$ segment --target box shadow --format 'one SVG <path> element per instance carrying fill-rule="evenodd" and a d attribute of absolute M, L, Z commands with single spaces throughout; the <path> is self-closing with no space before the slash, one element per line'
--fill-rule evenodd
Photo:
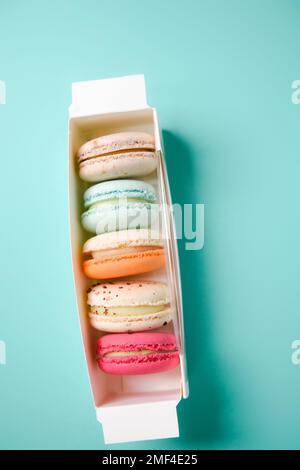
<path fill-rule="evenodd" d="M 215 356 L 214 345 L 212 341 L 213 334 L 211 322 L 212 314 L 212 307 L 209 294 L 211 290 L 208 284 L 207 269 L 207 263 L 204 246 L 203 250 L 185 251 L 185 239 L 178 240 L 183 296 L 183 306 L 187 351 L 188 373 L 190 385 L 190 395 L 188 399 L 180 402 L 178 409 L 181 439 L 187 444 L 192 445 L 211 442 L 222 439 L 223 432 L 221 424 L 222 411 L 221 394 L 224 394 L 222 379 L 223 374 L 218 369 L 218 361 Z M 204 203 L 204 200 L 197 200 L 202 177 L 201 172 L 201 153 L 196 157 L 189 145 L 183 138 L 171 132 L 162 130 L 165 154 L 173 202 L 181 205 L 189 203 Z M 197 165 L 197 173 L 195 166 L 195 158 L 199 158 Z"/>

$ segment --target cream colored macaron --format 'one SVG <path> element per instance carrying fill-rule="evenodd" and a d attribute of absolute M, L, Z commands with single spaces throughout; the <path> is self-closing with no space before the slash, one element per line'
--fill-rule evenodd
<path fill-rule="evenodd" d="M 91 325 L 98 330 L 109 332 L 133 332 L 149 330 L 160 328 L 171 321 L 171 314 L 169 293 L 167 285 L 163 283 L 152 281 L 114 281 L 98 284 L 89 289 L 87 302 L 90 310 L 89 314 Z"/>
<path fill-rule="evenodd" d="M 124 132 L 101 136 L 87 142 L 80 147 L 78 151 L 79 173 L 81 179 L 90 182 L 98 182 L 120 178 L 136 177 L 148 175 L 155 170 L 157 165 L 157 160 L 155 152 L 155 143 L 152 135 L 144 132 L 137 132 Z"/>

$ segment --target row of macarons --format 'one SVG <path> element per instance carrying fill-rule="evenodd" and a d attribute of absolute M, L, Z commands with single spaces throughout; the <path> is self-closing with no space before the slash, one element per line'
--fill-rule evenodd
<path fill-rule="evenodd" d="M 139 132 L 124 132 L 96 138 L 84 144 L 78 151 L 79 175 L 84 181 L 98 183 L 89 187 L 84 194 L 85 211 L 82 215 L 81 221 L 84 229 L 96 235 L 86 241 L 83 247 L 83 269 L 86 276 L 100 281 L 89 289 L 87 295 L 90 323 L 96 329 L 110 334 L 101 337 L 97 344 L 97 360 L 100 368 L 107 373 L 120 374 L 140 374 L 158 372 L 177 366 L 179 359 L 175 336 L 170 333 L 149 332 L 165 325 L 172 320 L 168 287 L 164 283 L 147 280 L 130 280 L 130 276 L 146 273 L 163 267 L 165 263 L 163 243 L 158 232 L 150 228 L 158 217 L 157 198 L 155 190 L 152 185 L 143 181 L 129 178 L 148 175 L 156 169 L 157 161 L 153 136 Z M 114 280 L 122 276 L 123 280 Z"/>

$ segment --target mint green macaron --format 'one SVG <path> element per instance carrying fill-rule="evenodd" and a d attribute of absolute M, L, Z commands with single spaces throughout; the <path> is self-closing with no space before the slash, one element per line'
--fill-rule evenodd
<path fill-rule="evenodd" d="M 119 230 L 143 228 L 151 227 L 157 222 L 158 214 L 158 207 L 155 203 L 157 200 L 155 189 L 150 184 L 143 181 L 135 180 L 113 180 L 94 185 L 87 189 L 84 194 L 84 204 L 87 209 L 82 215 L 82 225 L 87 231 L 98 234 Z"/>

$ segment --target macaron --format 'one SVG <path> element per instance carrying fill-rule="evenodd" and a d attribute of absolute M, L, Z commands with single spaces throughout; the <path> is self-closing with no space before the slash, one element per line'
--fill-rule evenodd
<path fill-rule="evenodd" d="M 96 236 L 86 241 L 83 247 L 83 255 L 92 257 L 83 262 L 83 269 L 86 276 L 93 279 L 108 279 L 139 274 L 149 272 L 163 267 L 165 263 L 165 257 L 163 245 L 163 241 L 160 239 L 159 234 L 148 229 L 131 229 L 105 233 Z"/>
<path fill-rule="evenodd" d="M 150 134 L 143 132 L 122 132 L 98 137 L 83 144 L 78 150 L 79 174 L 84 181 L 93 182 L 97 182 L 120 178 L 137 177 L 149 174 L 155 170 L 157 165 L 157 160 L 155 152 L 155 146 L 154 137 Z"/>
<path fill-rule="evenodd" d="M 128 229 L 147 228 L 154 225 L 158 218 L 158 205 L 154 204 L 157 198 L 155 190 L 153 186 L 143 181 L 135 180 L 114 180 L 96 184 L 88 188 L 84 193 L 84 204 L 87 209 L 82 215 L 82 225 L 87 231 L 99 234 L 112 231 Z"/>
<path fill-rule="evenodd" d="M 97 341 L 96 356 L 99 368 L 108 374 L 131 375 L 150 374 L 164 372 L 178 366 L 179 362 L 179 354 L 175 336 L 169 333 L 146 332 L 142 333 L 105 335 Z"/>
<path fill-rule="evenodd" d="M 171 313 L 169 293 L 167 285 L 163 283 L 152 281 L 144 281 L 133 280 L 131 281 L 112 281 L 105 283 L 100 283 L 95 285 L 88 290 L 87 303 L 89 306 L 89 316 L 91 325 L 96 329 L 112 333 L 131 332 L 156 329 L 161 327 L 171 321 Z"/>

